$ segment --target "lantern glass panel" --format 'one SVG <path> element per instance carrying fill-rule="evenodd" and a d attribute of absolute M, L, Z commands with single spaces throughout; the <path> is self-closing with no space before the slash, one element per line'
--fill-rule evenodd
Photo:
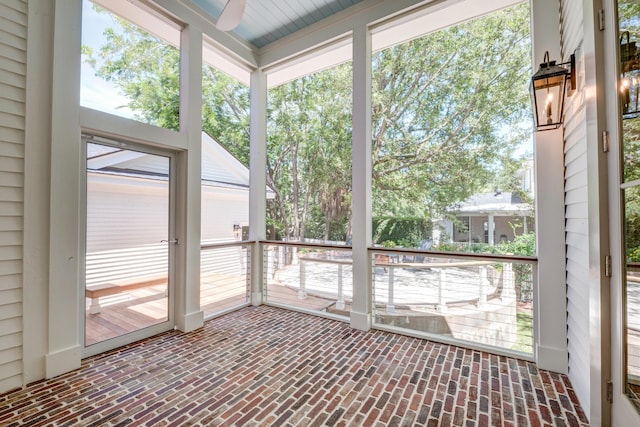
<path fill-rule="evenodd" d="M 534 90 L 536 127 L 540 130 L 556 128 L 560 126 L 562 117 L 562 108 L 564 100 L 564 75 L 560 80 L 560 84 L 551 85 L 547 84 L 541 84 L 539 85 L 534 82 Z M 544 79 L 543 83 L 553 79 Z M 554 81 L 558 78 L 553 78 Z"/>

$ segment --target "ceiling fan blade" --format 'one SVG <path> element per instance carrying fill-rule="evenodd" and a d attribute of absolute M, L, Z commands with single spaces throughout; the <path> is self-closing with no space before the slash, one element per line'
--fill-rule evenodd
<path fill-rule="evenodd" d="M 222 31 L 229 31 L 234 29 L 240 22 L 244 13 L 245 8 L 246 4 L 246 0 L 228 0 L 216 24 L 216 28 Z"/>

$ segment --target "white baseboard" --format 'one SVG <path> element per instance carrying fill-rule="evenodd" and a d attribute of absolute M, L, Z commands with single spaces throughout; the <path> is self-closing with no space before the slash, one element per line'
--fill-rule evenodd
<path fill-rule="evenodd" d="M 568 353 L 567 349 L 560 349 L 549 347 L 537 346 L 537 359 L 536 363 L 539 368 L 559 373 L 566 374 L 568 373 Z"/>
<path fill-rule="evenodd" d="M 350 324 L 352 328 L 360 330 L 366 331 L 370 330 L 371 326 L 371 313 L 362 313 L 354 311 L 350 311 Z"/>
<path fill-rule="evenodd" d="M 80 368 L 81 364 L 81 358 L 82 348 L 79 346 L 75 346 L 70 348 L 47 354 L 45 357 L 45 370 L 46 378 L 51 378 Z"/>
<path fill-rule="evenodd" d="M 184 318 L 178 320 L 178 329 L 183 332 L 190 332 L 203 327 L 204 323 L 204 314 L 203 310 L 198 312 L 195 312 L 184 316 Z"/>

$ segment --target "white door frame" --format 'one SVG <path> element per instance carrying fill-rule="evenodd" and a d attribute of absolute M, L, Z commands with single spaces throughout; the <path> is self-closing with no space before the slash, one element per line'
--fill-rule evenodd
<path fill-rule="evenodd" d="M 625 391 L 625 364 L 623 346 L 625 345 L 623 315 L 624 304 L 623 277 L 625 270 L 625 252 L 623 247 L 622 198 L 620 186 L 622 173 L 621 152 L 621 124 L 617 84 L 618 76 L 618 41 L 617 0 L 605 0 L 603 5 L 605 9 L 604 63 L 609 64 L 605 69 L 606 85 L 607 123 L 610 145 L 608 158 L 609 230 L 612 264 L 612 272 L 610 284 L 611 342 L 611 371 L 612 391 L 611 426 L 618 427 L 640 424 L 640 415 L 627 397 Z M 603 401 L 603 406 L 609 403 Z"/>
<path fill-rule="evenodd" d="M 178 163 L 178 154 L 173 150 L 136 142 L 129 142 L 122 138 L 116 140 L 98 137 L 88 138 L 83 136 L 81 150 L 85 165 L 81 180 L 81 203 L 84 215 L 81 215 L 81 252 L 82 256 L 80 261 L 81 269 L 81 286 L 84 290 L 86 273 L 86 243 L 87 209 L 86 153 L 86 143 L 93 142 L 103 145 L 123 148 L 169 158 L 169 197 L 168 238 L 169 242 L 178 239 L 176 228 L 177 208 L 177 193 L 179 176 Z M 176 325 L 175 314 L 175 308 L 177 257 L 177 245 L 168 243 L 168 283 L 167 320 L 151 326 L 147 327 L 87 346 L 85 340 L 86 331 L 85 312 L 86 299 L 83 291 L 79 296 L 80 316 L 82 325 L 78 342 L 83 343 L 82 357 L 89 357 L 164 332 L 174 329 Z"/>

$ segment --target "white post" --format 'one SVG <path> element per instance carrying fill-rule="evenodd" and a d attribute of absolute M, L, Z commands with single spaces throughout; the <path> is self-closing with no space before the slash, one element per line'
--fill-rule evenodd
<path fill-rule="evenodd" d="M 438 301 L 439 299 L 438 308 L 439 313 L 447 313 L 446 289 L 446 285 L 447 275 L 445 268 L 440 268 L 439 280 L 438 295 Z"/>
<path fill-rule="evenodd" d="M 489 213 L 488 218 L 488 243 L 491 247 L 495 244 L 495 240 L 494 236 L 495 232 L 495 226 L 494 215 Z"/>
<path fill-rule="evenodd" d="M 488 282 L 487 275 L 487 269 L 485 266 L 481 266 L 479 272 L 479 297 L 477 305 L 477 309 L 483 309 L 486 307 L 487 299 L 487 286 Z"/>
<path fill-rule="evenodd" d="M 50 378 L 81 367 L 81 316 L 79 304 L 82 295 L 80 275 L 80 241 L 81 207 L 79 203 L 81 166 L 79 110 L 80 88 L 80 58 L 82 1 L 55 1 L 55 14 L 52 81 L 51 133 L 50 224 L 49 255 L 48 346 L 45 362 L 46 377 Z"/>
<path fill-rule="evenodd" d="M 394 298 L 394 274 L 395 268 L 389 265 L 388 291 L 388 292 L 387 312 L 392 313 L 395 311 Z"/>
<path fill-rule="evenodd" d="M 367 249 L 372 245 L 371 228 L 371 138 L 371 34 L 366 25 L 361 24 L 353 29 L 353 68 L 352 177 L 352 211 L 353 219 L 352 223 L 353 237 L 352 251 L 353 259 L 353 299 L 350 317 L 351 327 L 362 330 L 368 330 L 371 326 L 371 260 Z"/>
<path fill-rule="evenodd" d="M 177 328 L 185 333 L 203 326 L 205 313 L 200 309 L 200 288 L 201 204 L 202 102 L 202 31 L 188 25 L 181 31 L 180 65 L 180 132 L 187 136 L 188 151 L 179 155 L 179 190 L 177 196 L 177 235 L 182 245 L 173 247 L 176 253 L 177 269 L 175 284 L 175 315 Z"/>
<path fill-rule="evenodd" d="M 306 291 L 306 278 L 305 263 L 306 262 L 303 261 L 299 262 L 299 282 L 298 299 L 306 299 L 307 296 Z"/>
<path fill-rule="evenodd" d="M 45 367 L 41 360 L 48 350 L 48 337 L 49 243 L 50 186 L 51 170 L 51 99 L 52 89 L 51 70 L 53 47 L 54 7 L 54 2 L 29 2 L 28 8 L 26 90 L 26 99 L 38 102 L 27 102 L 25 106 L 25 132 L 24 141 L 29 141 L 24 147 L 24 218 L 23 269 L 23 338 L 22 342 L 23 370 L 22 384 L 26 385 L 45 377 Z"/>
<path fill-rule="evenodd" d="M 267 88 L 266 75 L 260 70 L 256 70 L 251 74 L 250 85 L 250 172 L 249 209 L 249 239 L 257 242 L 266 239 L 266 126 Z M 252 245 L 251 264 L 251 301 L 254 307 L 263 303 L 264 270 L 264 263 L 263 248 L 258 242 Z"/>
<path fill-rule="evenodd" d="M 345 307 L 345 302 L 343 292 L 343 266 L 342 264 L 338 264 L 338 298 L 336 304 L 336 308 L 342 311 Z"/>
<path fill-rule="evenodd" d="M 502 301 L 515 298 L 515 272 L 513 267 L 513 263 L 504 263 L 504 273 L 503 286 L 501 296 Z"/>
<path fill-rule="evenodd" d="M 565 242 L 564 155 L 563 128 L 534 133 L 535 171 L 536 235 L 539 275 L 534 305 L 534 317 L 537 321 L 536 347 L 537 363 L 540 368 L 567 374 L 568 366 L 567 329 L 563 325 L 567 324 Z M 547 50 L 551 58 L 560 59 L 559 6 L 558 0 L 531 0 L 533 71 L 537 70 Z M 544 307 L 544 315 L 541 315 L 540 307 Z"/>

